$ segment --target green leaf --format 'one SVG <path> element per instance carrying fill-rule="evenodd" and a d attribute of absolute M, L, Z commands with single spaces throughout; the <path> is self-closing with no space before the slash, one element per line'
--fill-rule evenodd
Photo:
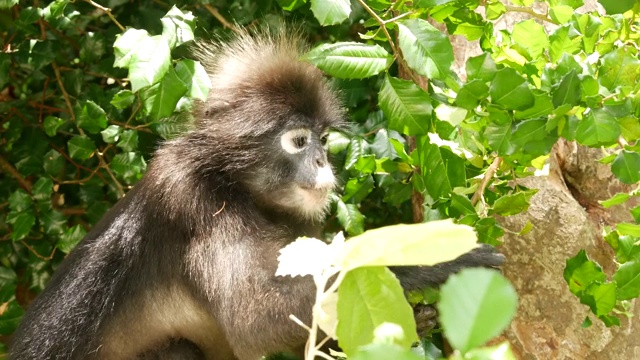
<path fill-rule="evenodd" d="M 370 45 L 354 42 L 340 42 L 332 44 L 322 44 L 316 47 L 303 56 L 302 60 L 309 62 L 328 74 L 335 77 L 347 79 L 360 79 L 370 77 L 378 74 L 388 68 L 393 60 L 393 58 L 385 49 L 378 45 Z"/>
<path fill-rule="evenodd" d="M 124 130 L 120 136 L 120 140 L 118 142 L 117 146 L 125 151 L 129 152 L 134 151 L 138 149 L 138 132 L 133 130 Z"/>
<path fill-rule="evenodd" d="M 114 67 L 128 68 L 129 67 L 134 54 L 138 51 L 144 40 L 150 37 L 146 30 L 141 30 L 129 28 L 126 32 L 120 35 L 116 35 L 116 40 L 113 45 L 115 57 Z"/>
<path fill-rule="evenodd" d="M 410 350 L 394 344 L 382 343 L 375 343 L 362 346 L 358 348 L 355 354 L 349 356 L 349 360 L 387 360 L 391 359 L 396 360 L 424 360 L 425 358 L 420 357 Z"/>
<path fill-rule="evenodd" d="M 542 25 L 538 24 L 534 19 L 530 19 L 515 24 L 511 36 L 514 46 L 518 51 L 521 54 L 525 56 L 530 60 L 538 59 L 549 46 L 549 42 L 547 34 Z"/>
<path fill-rule="evenodd" d="M 97 134 L 103 129 L 107 127 L 107 120 L 105 111 L 98 105 L 94 101 L 89 100 L 84 103 L 77 119 L 78 126 L 84 129 L 92 134 Z"/>
<path fill-rule="evenodd" d="M 40 223 L 42 226 L 45 233 L 50 235 L 57 236 L 61 235 L 65 230 L 67 226 L 67 218 L 63 214 L 58 211 L 52 210 L 48 210 L 46 211 L 41 211 L 39 219 Z"/>
<path fill-rule="evenodd" d="M 85 160 L 90 158 L 93 154 L 96 149 L 95 143 L 92 140 L 85 136 L 73 136 L 67 143 L 68 152 L 70 157 L 74 159 L 81 160 Z"/>
<path fill-rule="evenodd" d="M 472 110 L 476 108 L 482 100 L 486 99 L 489 94 L 489 88 L 483 81 L 479 80 L 472 80 L 461 87 L 456 97 L 456 105 L 469 110 Z"/>
<path fill-rule="evenodd" d="M 186 42 L 194 40 L 194 31 L 196 23 L 195 18 L 191 12 L 183 12 L 173 5 L 166 15 L 161 20 L 162 26 L 163 28 L 162 35 L 167 41 L 170 47 L 173 48 Z"/>
<path fill-rule="evenodd" d="M 187 92 L 188 87 L 177 75 L 171 67 L 159 83 L 147 88 L 143 89 L 140 93 L 141 100 L 143 101 L 144 107 L 147 112 L 152 119 L 157 120 L 170 116 L 174 111 L 180 99 Z"/>
<path fill-rule="evenodd" d="M 526 110 L 520 111 L 515 111 L 514 115 L 514 119 L 519 120 L 532 119 L 544 117 L 550 114 L 554 111 L 555 107 L 552 101 L 552 99 L 547 92 L 536 90 L 534 92 L 534 105 Z"/>
<path fill-rule="evenodd" d="M 494 218 L 489 217 L 487 218 L 483 218 L 477 221 L 474 227 L 478 234 L 478 242 L 484 243 L 496 246 L 501 244 L 499 240 L 504 234 L 504 231 Z M 520 232 L 522 233 L 526 228 L 526 224 L 524 229 Z"/>
<path fill-rule="evenodd" d="M 388 127 L 401 133 L 407 135 L 421 135 L 427 133 L 431 120 L 432 108 L 429 95 L 415 84 L 413 82 L 399 79 L 393 77 L 387 76 L 384 81 L 379 94 L 379 105 L 389 122 Z"/>
<path fill-rule="evenodd" d="M 431 79 L 444 79 L 449 76 L 454 59 L 452 46 L 447 36 L 426 21 L 421 19 L 411 19 L 409 20 L 403 20 L 398 22 L 398 39 L 400 48 L 408 65 L 418 73 Z"/>
<path fill-rule="evenodd" d="M 282 7 L 283 10 L 289 11 L 289 12 L 294 10 L 305 4 L 306 4 L 307 0 L 278 0 L 278 4 Z"/>
<path fill-rule="evenodd" d="M 114 95 L 110 103 L 115 107 L 119 109 L 124 109 L 130 106 L 135 101 L 135 96 L 133 92 L 129 90 L 121 90 Z"/>
<path fill-rule="evenodd" d="M 511 137 L 511 142 L 522 147 L 523 146 L 529 143 L 539 142 L 545 138 L 547 134 L 546 128 L 547 122 L 544 120 L 525 120 L 517 125 Z"/>
<path fill-rule="evenodd" d="M 11 193 L 8 200 L 9 207 L 12 211 L 17 212 L 21 212 L 32 207 L 33 203 L 31 197 L 27 192 L 22 189 L 19 189 Z"/>
<path fill-rule="evenodd" d="M 640 223 L 640 206 L 638 206 L 630 210 L 631 214 L 634 219 L 636 223 Z"/>
<path fill-rule="evenodd" d="M 386 322 L 390 322 L 399 325 L 404 331 L 405 337 L 400 341 L 400 345 L 408 349 L 413 342 L 417 341 L 416 326 L 412 309 L 406 301 L 403 290 L 398 280 L 390 270 L 384 267 L 366 267 L 352 270 L 348 272 L 340 285 L 338 292 L 338 319 L 337 333 L 339 340 L 339 345 L 348 356 L 355 353 L 359 347 L 369 344 L 373 339 L 373 331 L 380 325 Z"/>
<path fill-rule="evenodd" d="M 582 120 L 578 122 L 576 130 L 576 140 L 583 145 L 594 146 L 610 145 L 616 142 L 621 133 L 619 125 L 614 117 L 603 109 L 599 108 L 598 109 L 594 109 L 584 116 Z"/>
<path fill-rule="evenodd" d="M 621 150 L 618 154 L 612 164 L 611 169 L 614 175 L 622 182 L 628 184 L 633 184 L 640 181 L 640 155 L 636 152 L 632 152 L 625 150 Z"/>
<path fill-rule="evenodd" d="M 484 53 L 478 56 L 469 58 L 467 61 L 466 66 L 467 80 L 470 81 L 475 80 L 479 80 L 483 82 L 487 82 L 492 81 L 495 76 L 497 72 L 497 67 L 495 62 L 489 53 Z"/>
<path fill-rule="evenodd" d="M 509 151 L 511 147 L 510 142 L 512 134 L 512 119 L 506 111 L 493 111 L 489 113 L 490 121 L 485 129 L 484 134 L 490 147 L 496 151 L 501 155 L 506 155 Z"/>
<path fill-rule="evenodd" d="M 622 235 L 630 235 L 635 237 L 640 238 L 640 225 L 636 224 L 624 223 L 618 223 L 616 226 L 616 230 Z"/>
<path fill-rule="evenodd" d="M 530 204 L 530 198 L 538 192 L 537 188 L 532 190 L 520 191 L 513 194 L 505 195 L 496 200 L 491 210 L 490 214 L 497 214 L 503 216 L 507 216 L 514 215 L 527 210 Z"/>
<path fill-rule="evenodd" d="M 57 117 L 51 116 L 47 116 L 44 120 L 43 125 L 45 132 L 49 137 L 53 137 L 57 134 L 57 130 L 66 122 L 62 119 Z"/>
<path fill-rule="evenodd" d="M 65 166 L 65 160 L 63 156 L 57 151 L 52 149 L 44 155 L 44 159 L 43 166 L 44 169 L 47 174 L 55 177 L 59 177 L 63 173 Z"/>
<path fill-rule="evenodd" d="M 607 327 L 617 326 L 621 326 L 620 319 L 614 316 L 607 315 L 603 315 L 598 317 Z"/>
<path fill-rule="evenodd" d="M 118 141 L 119 137 L 122 132 L 122 128 L 120 126 L 116 125 L 109 125 L 105 130 L 101 131 L 102 138 L 104 142 L 109 144 L 114 143 Z"/>
<path fill-rule="evenodd" d="M 505 68 L 498 71 L 490 86 L 490 94 L 493 103 L 501 105 L 510 110 L 524 110 L 534 105 L 535 98 L 525 79 L 520 76 L 516 71 L 510 68 Z"/>
<path fill-rule="evenodd" d="M 360 137 L 353 137 L 349 143 L 346 154 L 344 168 L 349 169 L 353 168 L 360 158 L 361 158 L 369 153 L 368 149 L 369 147 L 367 141 Z"/>
<path fill-rule="evenodd" d="M 63 252 L 67 254 L 83 239 L 86 234 L 86 232 L 82 226 L 78 224 L 68 229 L 65 233 L 61 235 L 59 240 L 55 246 Z"/>
<path fill-rule="evenodd" d="M 187 96 L 205 101 L 207 98 L 211 85 L 210 79 L 202 65 L 198 62 L 187 59 L 183 59 L 176 64 L 175 69 L 176 74 L 188 88 L 187 92 Z"/>
<path fill-rule="evenodd" d="M 589 306 L 594 314 L 600 316 L 608 314 L 613 308 L 616 302 L 616 284 L 612 283 L 601 284 L 597 283 L 592 283 L 585 291 L 585 292 L 581 298 L 581 302 Z"/>
<path fill-rule="evenodd" d="M 42 177 L 37 180 L 34 184 L 32 188 L 32 193 L 33 197 L 37 200 L 49 200 L 53 191 L 53 182 L 51 179 Z"/>
<path fill-rule="evenodd" d="M 36 218 L 33 209 L 26 209 L 26 210 L 19 212 L 12 211 L 7 214 L 6 218 L 6 222 L 12 225 L 12 231 L 10 234 L 12 240 L 15 241 L 23 239 L 27 236 L 35 224 Z"/>
<path fill-rule="evenodd" d="M 15 331 L 23 317 L 24 311 L 20 305 L 15 301 L 10 301 L 7 308 L 5 309 L 0 316 L 0 334 L 7 336 L 10 335 Z"/>
<path fill-rule="evenodd" d="M 348 18 L 351 12 L 351 5 L 349 0 L 311 0 L 311 9 L 315 17 L 321 25 L 326 26 L 341 23 Z"/>
<path fill-rule="evenodd" d="M 564 5 L 557 5 L 559 6 L 554 6 L 549 9 L 549 14 L 550 18 L 558 24 L 563 24 L 569 22 L 574 12 L 574 8 Z"/>
<path fill-rule="evenodd" d="M 146 162 L 140 153 L 136 152 L 126 152 L 115 155 L 110 165 L 111 169 L 128 183 L 133 183 L 140 179 L 146 169 Z"/>
<path fill-rule="evenodd" d="M 347 270 L 365 266 L 397 266 L 430 265 L 452 260 L 477 247 L 476 235 L 470 226 L 454 224 L 450 219 L 419 224 L 401 225 L 393 225 L 367 231 L 363 234 L 352 238 L 346 242 L 343 250 L 336 261 L 343 269 Z"/>
<path fill-rule="evenodd" d="M 601 283 L 606 280 L 606 276 L 598 265 L 588 259 L 585 250 L 580 250 L 580 252 L 575 256 L 566 260 L 566 266 L 563 275 L 564 278 L 568 284 L 571 292 L 576 295 L 581 296 L 589 285 L 596 282 Z"/>
<path fill-rule="evenodd" d="M 630 194 L 626 193 L 617 193 L 612 197 L 608 200 L 598 201 L 604 208 L 608 208 L 617 205 L 621 204 L 627 201 L 631 196 Z"/>
<path fill-rule="evenodd" d="M 170 49 L 166 39 L 161 36 L 154 36 L 150 37 L 145 37 L 134 51 L 129 64 L 129 78 L 131 82 L 132 91 L 136 92 L 141 89 L 156 83 L 164 77 L 171 67 L 171 60 Z"/>
<path fill-rule="evenodd" d="M 368 175 L 355 178 L 350 178 L 345 187 L 344 194 L 342 198 L 345 203 L 350 200 L 354 203 L 359 203 L 367 197 L 371 192 L 374 188 L 374 181 L 372 175 Z M 374 170 L 375 168 L 375 160 L 372 155 L 370 158 L 373 160 Z"/>
<path fill-rule="evenodd" d="M 336 215 L 340 224 L 347 232 L 350 236 L 358 235 L 364 232 L 364 218 L 362 214 L 359 210 L 356 204 L 345 204 L 341 199 L 337 203 L 337 208 Z"/>
<path fill-rule="evenodd" d="M 566 54 L 574 54 L 579 52 L 582 48 L 581 43 L 582 38 L 579 32 L 571 25 L 566 25 L 557 29 L 549 38 L 550 42 L 549 54 L 551 62 L 557 62 Z"/>
<path fill-rule="evenodd" d="M 18 0 L 1 0 L 0 3 L 0 9 L 8 9 L 17 4 L 18 4 Z"/>
<path fill-rule="evenodd" d="M 64 11 L 66 6 L 70 0 L 55 0 L 48 4 L 43 10 L 43 16 L 45 20 L 51 22 L 63 16 L 64 16 Z"/>
<path fill-rule="evenodd" d="M 635 0 L 597 0 L 603 6 L 605 10 L 608 15 L 617 14 L 621 14 L 629 10 L 631 10 L 636 2 Z"/>
<path fill-rule="evenodd" d="M 617 285 L 617 294 L 618 300 L 627 300 L 637 298 L 640 294 L 640 262 L 636 261 L 630 261 L 620 266 L 620 267 L 616 272 L 613 277 Z"/>
<path fill-rule="evenodd" d="M 553 105 L 556 107 L 566 104 L 573 106 L 578 104 L 581 98 L 581 84 L 579 79 L 575 70 L 571 70 L 568 74 L 564 76 L 558 87 L 553 94 Z"/>
<path fill-rule="evenodd" d="M 459 273 L 451 276 L 441 289 L 440 300 L 438 307 L 441 322 L 444 329 L 444 333 L 454 348 L 464 353 L 485 343 L 492 338 L 498 335 L 508 326 L 515 314 L 518 300 L 516 292 L 508 280 L 496 271 L 482 268 L 464 269 Z"/>
<path fill-rule="evenodd" d="M 613 92 L 618 87 L 635 87 L 638 81 L 638 74 L 640 70 L 640 61 L 633 55 L 628 47 L 623 46 L 607 54 L 602 57 L 602 65 L 598 70 L 600 84 Z"/>

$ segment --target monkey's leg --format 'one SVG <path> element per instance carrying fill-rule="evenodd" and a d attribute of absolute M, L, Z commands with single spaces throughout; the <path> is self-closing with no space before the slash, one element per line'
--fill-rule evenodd
<path fill-rule="evenodd" d="M 206 360 L 205 356 L 199 348 L 195 344 L 188 340 L 184 339 L 175 339 L 170 341 L 163 346 L 145 353 L 138 357 L 139 360 Z"/>

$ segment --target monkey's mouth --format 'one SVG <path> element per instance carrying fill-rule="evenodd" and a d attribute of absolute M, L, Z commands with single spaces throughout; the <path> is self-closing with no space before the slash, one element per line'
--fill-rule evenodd
<path fill-rule="evenodd" d="M 315 195 L 320 195 L 324 196 L 328 194 L 331 189 L 332 188 L 325 187 L 321 187 L 309 186 L 299 185 L 299 188 L 304 191 Z"/>

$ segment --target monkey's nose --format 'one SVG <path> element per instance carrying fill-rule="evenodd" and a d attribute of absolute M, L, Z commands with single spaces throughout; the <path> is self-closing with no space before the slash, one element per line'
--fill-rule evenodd
<path fill-rule="evenodd" d="M 316 163 L 319 168 L 322 168 L 326 166 L 327 164 L 327 162 L 325 158 L 323 157 L 319 157 L 316 159 Z"/>

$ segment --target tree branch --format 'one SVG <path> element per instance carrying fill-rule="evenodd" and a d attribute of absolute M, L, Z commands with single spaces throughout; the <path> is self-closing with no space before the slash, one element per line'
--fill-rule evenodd
<path fill-rule="evenodd" d="M 15 179 L 23 189 L 29 193 L 31 193 L 32 186 L 30 182 L 23 178 L 21 174 L 17 170 L 15 167 L 0 155 L 0 169 Z"/>

